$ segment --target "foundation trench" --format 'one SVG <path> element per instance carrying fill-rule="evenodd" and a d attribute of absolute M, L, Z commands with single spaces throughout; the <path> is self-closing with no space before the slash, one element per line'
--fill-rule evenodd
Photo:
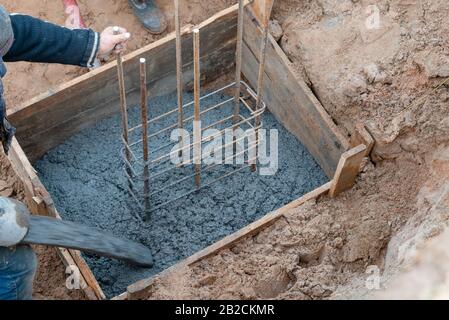
<path fill-rule="evenodd" d="M 266 60 L 265 81 L 263 96 L 269 110 L 311 153 L 331 181 L 324 185 L 217 242 L 162 272 L 162 274 L 196 262 L 227 248 L 238 241 L 254 234 L 273 223 L 288 210 L 299 206 L 308 200 L 320 197 L 332 190 L 331 195 L 335 196 L 353 186 L 361 161 L 368 151 L 363 141 L 352 149 L 347 138 L 341 134 L 338 128 L 302 79 L 295 74 L 287 57 L 273 38 L 269 36 Z M 74 134 L 119 111 L 111 106 L 119 106 L 116 62 L 112 62 L 34 98 L 19 107 L 10 110 L 9 117 L 18 128 L 17 137 L 13 142 L 10 158 L 13 168 L 24 185 L 27 204 L 33 214 L 45 215 L 61 219 L 50 195 L 32 167 L 32 163 L 52 148 L 58 145 Z M 139 58 L 147 59 L 147 86 L 151 95 L 161 95 L 176 91 L 175 33 L 124 56 L 124 70 L 128 105 L 137 104 L 139 99 Z M 218 13 L 197 26 L 201 32 L 201 44 L 202 84 L 207 83 L 234 69 L 238 6 L 234 5 Z M 242 73 L 253 88 L 257 85 L 258 53 L 262 37 L 258 7 L 263 0 L 256 0 L 245 7 L 244 18 Z M 77 265 L 81 274 L 81 286 L 89 299 L 106 299 L 103 291 L 80 253 L 74 250 L 58 249 L 58 253 L 65 265 Z M 193 86 L 192 26 L 185 26 L 182 31 L 183 76 L 187 89 Z M 153 277 L 129 285 L 127 292 L 116 298 L 145 298 L 145 289 L 151 285 Z"/>

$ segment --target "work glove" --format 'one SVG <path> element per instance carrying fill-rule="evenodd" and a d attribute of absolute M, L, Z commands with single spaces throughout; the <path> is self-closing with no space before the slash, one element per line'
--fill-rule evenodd
<path fill-rule="evenodd" d="M 0 140 L 2 144 L 5 153 L 7 156 L 12 142 L 12 140 L 16 132 L 16 128 L 15 128 L 10 124 L 6 118 L 7 117 L 3 117 L 3 118 L 0 122 Z"/>
<path fill-rule="evenodd" d="M 6 112 L 5 103 L 3 98 L 0 94 L 0 141 L 3 147 L 5 154 L 8 154 L 11 144 L 13 138 L 16 131 L 16 130 L 8 121 L 6 117 Z"/>

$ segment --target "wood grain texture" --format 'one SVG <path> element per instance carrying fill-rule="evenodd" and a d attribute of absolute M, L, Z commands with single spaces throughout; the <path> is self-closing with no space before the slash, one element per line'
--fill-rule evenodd
<path fill-rule="evenodd" d="M 270 16 L 274 2 L 274 0 L 255 0 L 251 3 L 251 7 L 255 17 L 258 20 L 259 24 L 262 24 L 267 14 Z"/>
<path fill-rule="evenodd" d="M 269 34 L 269 41 L 267 50 L 263 98 L 269 109 L 278 120 L 283 124 L 285 128 L 293 134 L 304 144 L 320 165 L 329 178 L 333 178 L 341 154 L 349 148 L 349 142 L 340 132 L 335 124 L 303 80 L 299 78 L 291 67 L 290 62 L 274 39 Z M 253 87 L 257 85 L 258 54 L 262 37 L 262 32 L 250 10 L 246 10 L 244 26 L 243 65 L 243 73 Z"/>
<path fill-rule="evenodd" d="M 363 144 L 362 144 L 349 150 L 342 155 L 337 168 L 334 179 L 333 178 L 330 193 L 330 197 L 334 197 L 342 192 L 352 188 L 355 183 L 356 178 L 359 172 L 361 164 L 366 153 L 367 147 Z"/>
<path fill-rule="evenodd" d="M 374 146 L 375 142 L 373 138 L 366 128 L 364 124 L 360 122 L 356 124 L 356 126 L 355 131 L 351 138 L 351 146 L 354 147 L 358 146 L 358 145 L 362 144 L 366 145 L 367 149 L 366 150 L 365 156 L 369 156 Z"/>

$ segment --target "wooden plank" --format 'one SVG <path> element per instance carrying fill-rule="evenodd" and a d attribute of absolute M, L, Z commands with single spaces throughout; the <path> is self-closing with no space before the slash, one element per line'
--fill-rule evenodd
<path fill-rule="evenodd" d="M 118 111 L 119 101 L 116 67 L 116 61 L 109 64 L 71 81 L 30 101 L 26 105 L 10 110 L 9 116 L 11 121 L 18 129 L 17 136 L 32 163 L 46 152 L 75 133 Z M 128 101 L 128 105 L 136 105 L 139 100 L 139 66 L 138 62 L 139 58 L 146 58 L 148 63 L 147 75 L 150 97 L 176 91 L 176 80 L 175 35 L 174 33 L 163 39 L 125 56 L 123 61 Z M 202 81 L 211 81 L 234 68 L 237 15 L 236 5 L 215 15 L 198 26 L 201 30 L 201 45 L 202 49 L 201 63 L 203 72 Z M 188 89 L 193 82 L 193 72 L 192 41 L 191 26 L 183 28 L 182 44 L 183 43 L 184 82 Z"/>
<path fill-rule="evenodd" d="M 320 187 L 291 202 L 288 204 L 266 215 L 260 219 L 252 223 L 240 230 L 230 235 L 193 255 L 187 259 L 187 264 L 191 265 L 197 262 L 228 248 L 244 238 L 251 236 L 257 233 L 271 225 L 275 222 L 287 212 L 298 207 L 309 200 L 317 198 L 328 192 L 330 190 L 331 182 L 328 182 Z"/>
<path fill-rule="evenodd" d="M 67 249 L 63 248 L 55 248 L 64 265 L 67 267 L 70 266 L 74 266 L 78 267 L 77 263 L 75 261 L 72 257 L 72 256 Z M 88 300 L 98 300 L 98 298 L 96 294 L 92 288 L 88 285 L 83 275 L 80 270 L 80 287 L 84 292 Z"/>
<path fill-rule="evenodd" d="M 292 68 L 290 62 L 274 39 L 269 34 L 269 41 L 267 51 L 263 97 L 269 109 L 278 120 L 307 147 L 309 151 L 315 158 L 327 175 L 332 178 L 342 153 L 349 149 L 349 142 L 341 133 L 330 117 L 302 79 L 298 77 Z M 243 73 L 253 87 L 257 85 L 258 56 L 261 40 L 262 32 L 248 7 L 245 14 L 244 33 L 243 58 Z"/>
<path fill-rule="evenodd" d="M 31 211 L 36 210 L 35 205 L 33 199 L 36 195 L 34 191 L 33 185 L 31 181 L 31 178 L 27 170 L 28 169 L 25 164 L 28 163 L 28 160 L 22 149 L 15 138 L 13 138 L 9 154 L 9 158 L 11 166 L 23 185 L 25 196 L 25 202 Z"/>
<path fill-rule="evenodd" d="M 145 298 L 145 294 L 148 288 L 149 288 L 156 278 L 161 278 L 179 269 L 187 267 L 218 253 L 223 250 L 227 249 L 234 245 L 238 242 L 257 233 L 273 224 L 286 213 L 291 210 L 298 207 L 308 201 L 319 197 L 325 194 L 330 190 L 331 182 L 328 182 L 322 186 L 291 202 L 285 206 L 266 215 L 260 219 L 232 234 L 204 249 L 196 253 L 182 261 L 156 275 L 150 278 L 139 281 L 129 286 L 126 293 L 127 299 L 132 300 Z"/>
<path fill-rule="evenodd" d="M 369 156 L 374 146 L 375 141 L 362 122 L 360 122 L 356 124 L 356 126 L 355 131 L 351 138 L 351 146 L 354 147 L 359 146 L 357 145 L 363 144 L 367 147 L 365 155 L 366 157 Z"/>
<path fill-rule="evenodd" d="M 255 18 L 258 20 L 259 24 L 262 24 L 266 15 L 271 15 L 272 8 L 274 3 L 274 0 L 254 0 L 251 5 Z"/>
<path fill-rule="evenodd" d="M 337 168 L 334 179 L 332 181 L 330 192 L 330 196 L 334 197 L 346 190 L 352 188 L 355 183 L 355 180 L 359 172 L 361 164 L 365 156 L 367 148 L 364 144 L 358 146 L 349 150 L 342 155 Z"/>
<path fill-rule="evenodd" d="M 13 169 L 24 185 L 25 196 L 27 205 L 32 214 L 49 216 L 54 218 L 61 219 L 60 215 L 56 210 L 50 195 L 41 182 L 34 169 L 31 165 L 24 152 L 14 137 L 12 144 L 9 157 Z M 84 292 L 89 299 L 95 298 L 100 299 L 105 299 L 104 293 L 96 280 L 87 264 L 82 257 L 74 257 L 75 253 L 72 249 L 71 251 L 61 248 L 56 248 L 58 254 L 65 266 L 72 265 L 77 266 L 81 273 L 81 286 Z M 91 292 L 95 293 L 94 297 Z"/>
<path fill-rule="evenodd" d="M 81 252 L 80 251 L 69 249 L 71 250 L 68 250 L 75 263 L 79 269 L 87 284 L 92 288 L 96 295 L 98 299 L 102 300 L 106 299 L 106 297 L 104 293 L 94 275 L 84 258 L 81 256 Z"/>
<path fill-rule="evenodd" d="M 130 300 L 128 299 L 128 295 L 125 291 L 125 293 L 123 293 L 117 296 L 112 298 L 111 300 L 123 301 L 124 300 Z"/>

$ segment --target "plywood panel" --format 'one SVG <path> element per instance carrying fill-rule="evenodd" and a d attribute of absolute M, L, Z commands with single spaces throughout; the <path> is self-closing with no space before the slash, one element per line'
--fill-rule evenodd
<path fill-rule="evenodd" d="M 361 144 L 344 153 L 341 158 L 338 165 L 331 187 L 330 192 L 331 197 L 335 197 L 342 192 L 352 188 L 354 186 L 356 178 L 359 173 L 361 165 L 363 160 L 366 155 L 367 148 L 365 144 Z"/>
<path fill-rule="evenodd" d="M 283 51 L 270 35 L 267 50 L 263 98 L 269 109 L 280 122 L 304 144 L 320 165 L 329 178 L 333 177 L 341 155 L 350 147 L 347 140 L 339 131 L 337 127 L 303 80 L 296 75 Z M 262 32 L 258 26 L 257 21 L 252 15 L 251 10 L 246 10 L 244 25 L 243 66 L 242 71 L 253 87 L 257 85 L 259 50 L 262 36 Z"/>

